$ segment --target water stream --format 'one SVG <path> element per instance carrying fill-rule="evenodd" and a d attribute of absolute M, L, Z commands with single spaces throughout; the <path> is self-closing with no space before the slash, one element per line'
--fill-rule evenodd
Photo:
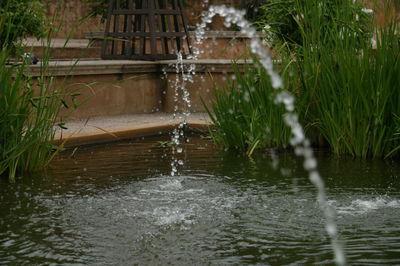
<path fill-rule="evenodd" d="M 177 157 L 177 155 L 182 153 L 184 149 L 180 146 L 182 141 L 188 141 L 188 139 L 184 137 L 185 129 L 187 124 L 187 120 L 190 115 L 190 111 L 191 104 L 189 92 L 186 84 L 189 82 L 193 83 L 194 67 L 192 66 L 186 69 L 183 60 L 183 56 L 180 50 L 177 54 L 177 61 L 175 67 L 174 97 L 174 110 L 173 115 L 174 119 L 178 119 L 180 122 L 177 128 L 173 130 L 171 139 L 172 147 L 172 152 L 173 156 L 171 164 L 171 176 L 178 174 L 178 168 L 184 164 L 183 160 Z M 183 107 L 179 108 L 179 100 L 182 100 L 183 104 Z"/>

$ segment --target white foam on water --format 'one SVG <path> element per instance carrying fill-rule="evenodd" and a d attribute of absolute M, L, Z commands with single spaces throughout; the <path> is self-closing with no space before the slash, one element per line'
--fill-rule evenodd
<path fill-rule="evenodd" d="M 165 190 L 179 190 L 183 188 L 182 183 L 180 180 L 168 180 L 166 183 L 162 184 L 159 185 L 160 189 Z"/>
<path fill-rule="evenodd" d="M 169 226 L 175 224 L 189 225 L 195 223 L 196 214 L 195 213 L 195 206 L 190 206 L 190 208 L 185 209 L 177 207 L 161 207 L 155 208 L 152 214 L 152 216 L 154 220 L 156 225 L 163 226 Z"/>
<path fill-rule="evenodd" d="M 202 193 L 205 191 L 202 189 L 186 189 L 181 191 L 177 190 L 170 190 L 152 189 L 143 189 L 138 192 L 140 194 L 144 194 L 148 195 L 153 194 L 191 194 Z"/>
<path fill-rule="evenodd" d="M 338 214 L 345 215 L 361 215 L 382 209 L 391 208 L 400 208 L 400 200 L 396 199 L 392 199 L 387 197 L 376 197 L 372 199 L 358 199 L 352 200 L 350 204 L 342 206 L 336 206 Z M 337 201 L 331 201 L 330 204 L 337 205 Z"/>
<path fill-rule="evenodd" d="M 167 194 L 188 194 L 203 193 L 205 189 L 198 189 L 188 188 L 184 187 L 183 183 L 187 180 L 203 180 L 203 178 L 192 177 L 188 176 L 173 176 L 169 177 L 163 176 L 162 177 L 147 179 L 153 184 L 149 186 L 151 188 L 143 188 L 137 193 L 142 194 L 158 194 L 162 193 Z"/>

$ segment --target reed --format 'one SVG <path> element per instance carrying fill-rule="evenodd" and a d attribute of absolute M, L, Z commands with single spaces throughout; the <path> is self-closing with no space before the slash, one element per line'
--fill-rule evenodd
<path fill-rule="evenodd" d="M 372 23 L 366 28 L 367 17 L 363 18 L 362 25 L 356 25 L 360 12 L 354 12 L 354 1 L 343 0 L 335 2 L 336 9 L 332 9 L 332 1 L 297 1 L 291 1 L 290 17 L 296 24 L 296 29 L 301 39 L 293 46 L 293 38 L 288 41 L 281 37 L 281 46 L 285 49 L 278 51 L 282 60 L 281 74 L 284 78 L 287 89 L 297 96 L 296 109 L 302 123 L 308 131 L 313 133 L 314 144 L 318 144 L 315 140 L 323 137 L 334 154 L 365 158 L 398 156 L 400 149 L 399 125 L 400 109 L 400 41 L 398 21 L 391 21 L 385 27 L 374 29 Z M 257 65 L 247 65 L 241 73 L 234 63 L 236 80 L 230 82 L 227 89 L 216 89 L 216 102 L 208 111 L 216 128 L 211 134 L 215 140 L 228 147 L 234 147 L 251 152 L 256 148 L 267 147 L 286 147 L 289 136 L 288 130 L 282 123 L 283 108 L 273 104 L 274 91 L 264 71 Z M 376 47 L 372 46 L 369 37 L 373 32 L 376 39 Z"/>
<path fill-rule="evenodd" d="M 269 38 L 269 42 L 274 48 L 283 44 L 295 52 L 302 46 L 303 40 L 302 27 L 311 21 L 311 20 L 319 19 L 318 29 L 329 29 L 339 25 L 344 28 L 350 29 L 357 32 L 359 40 L 369 39 L 371 35 L 370 27 L 371 17 L 372 16 L 363 11 L 364 1 L 340 0 L 308 1 L 310 0 L 268 0 L 259 7 L 259 14 L 254 22 L 258 29 L 265 32 Z M 337 18 L 343 14 L 343 10 L 345 14 L 351 14 L 354 19 L 337 20 Z M 324 30 L 318 33 L 324 35 Z"/>
<path fill-rule="evenodd" d="M 335 15 L 334 21 L 338 21 L 333 27 L 327 28 L 318 27 L 322 22 L 323 16 L 309 16 L 302 25 L 307 25 L 302 28 L 303 44 L 301 58 L 297 65 L 302 83 L 301 96 L 306 98 L 308 103 L 306 119 L 309 123 L 314 123 L 329 144 L 333 153 L 338 155 L 345 154 L 360 158 L 392 156 L 397 153 L 393 151 L 398 143 L 394 137 L 396 133 L 396 118 L 400 113 L 400 63 L 398 23 L 394 21 L 385 27 L 376 29 L 376 48 L 371 46 L 371 42 L 360 42 L 357 33 L 349 28 L 342 27 L 342 22 L 354 19 L 353 13 L 346 12 L 345 3 L 342 11 Z M 317 13 L 316 7 L 310 4 L 307 9 Z"/>
<path fill-rule="evenodd" d="M 290 131 L 284 124 L 282 117 L 284 110 L 283 106 L 275 106 L 274 101 L 275 89 L 272 87 L 269 76 L 261 66 L 255 67 L 251 64 L 246 64 L 242 70 L 236 63 L 233 63 L 234 79 L 229 81 L 227 87 L 215 88 L 215 101 L 211 108 L 206 109 L 211 118 L 215 129 L 210 132 L 213 139 L 224 146 L 237 149 L 244 151 L 249 155 L 253 153 L 255 149 L 269 147 L 287 147 L 290 135 Z"/>
<path fill-rule="evenodd" d="M 8 64 L 13 51 L 13 47 L 6 40 L 0 49 L 0 175 L 6 175 L 11 182 L 15 182 L 16 175 L 40 169 L 46 166 L 54 155 L 53 151 L 55 148 L 52 141 L 55 133 L 53 126 L 58 112 L 61 105 L 62 94 L 52 89 L 52 78 L 47 77 L 49 59 L 48 54 L 41 59 L 41 75 L 36 78 L 29 77 L 29 69 L 30 59 L 28 58 L 13 64 Z M 0 31 L 9 31 L 8 25 L 13 25 L 11 21 L 0 20 Z"/>

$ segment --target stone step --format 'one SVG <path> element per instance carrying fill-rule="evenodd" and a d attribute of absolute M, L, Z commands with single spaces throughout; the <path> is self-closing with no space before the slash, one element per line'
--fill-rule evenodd
<path fill-rule="evenodd" d="M 101 47 L 95 45 L 95 43 L 87 39 L 52 39 L 49 43 L 41 40 L 37 40 L 32 38 L 27 38 L 24 42 L 26 51 L 31 53 L 40 60 L 42 58 L 47 56 L 51 59 L 62 60 L 68 60 L 81 58 L 90 59 L 100 59 Z M 48 46 L 51 49 L 47 49 Z"/>
<path fill-rule="evenodd" d="M 63 144 L 64 147 L 72 147 L 82 145 L 88 145 L 133 138 L 158 135 L 170 133 L 175 128 L 184 120 L 187 124 L 187 129 L 206 132 L 211 124 L 209 116 L 205 113 L 198 113 L 192 114 L 187 117 L 175 117 L 171 114 L 158 112 L 149 114 L 130 114 L 110 116 L 105 116 L 69 121 L 65 123 L 66 129 L 62 129 L 57 126 L 55 127 L 56 131 L 55 139 L 57 144 Z"/>

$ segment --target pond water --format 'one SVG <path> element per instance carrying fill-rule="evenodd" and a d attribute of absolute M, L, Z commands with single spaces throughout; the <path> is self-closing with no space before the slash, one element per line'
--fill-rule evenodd
<path fill-rule="evenodd" d="M 52 264 L 83 265 L 244 265 L 248 264 L 269 265 L 333 264 L 333 255 L 324 227 L 324 219 L 315 199 L 316 192 L 302 168 L 302 161 L 289 152 L 262 152 L 251 159 L 233 152 L 221 151 L 206 140 L 193 136 L 181 155 L 185 161 L 178 176 L 170 176 L 171 149 L 158 146 L 160 140 L 170 140 L 168 136 L 164 138 L 148 138 L 66 151 L 55 160 L 50 171 L 19 179 L 15 185 L 0 180 L 0 265 L 25 265 Z M 340 234 L 345 243 L 348 262 L 355 265 L 379 265 L 400 264 L 400 163 L 393 161 L 361 161 L 348 158 L 333 158 L 323 151 L 316 151 L 321 173 L 327 183 L 329 203 L 337 208 Z"/>

